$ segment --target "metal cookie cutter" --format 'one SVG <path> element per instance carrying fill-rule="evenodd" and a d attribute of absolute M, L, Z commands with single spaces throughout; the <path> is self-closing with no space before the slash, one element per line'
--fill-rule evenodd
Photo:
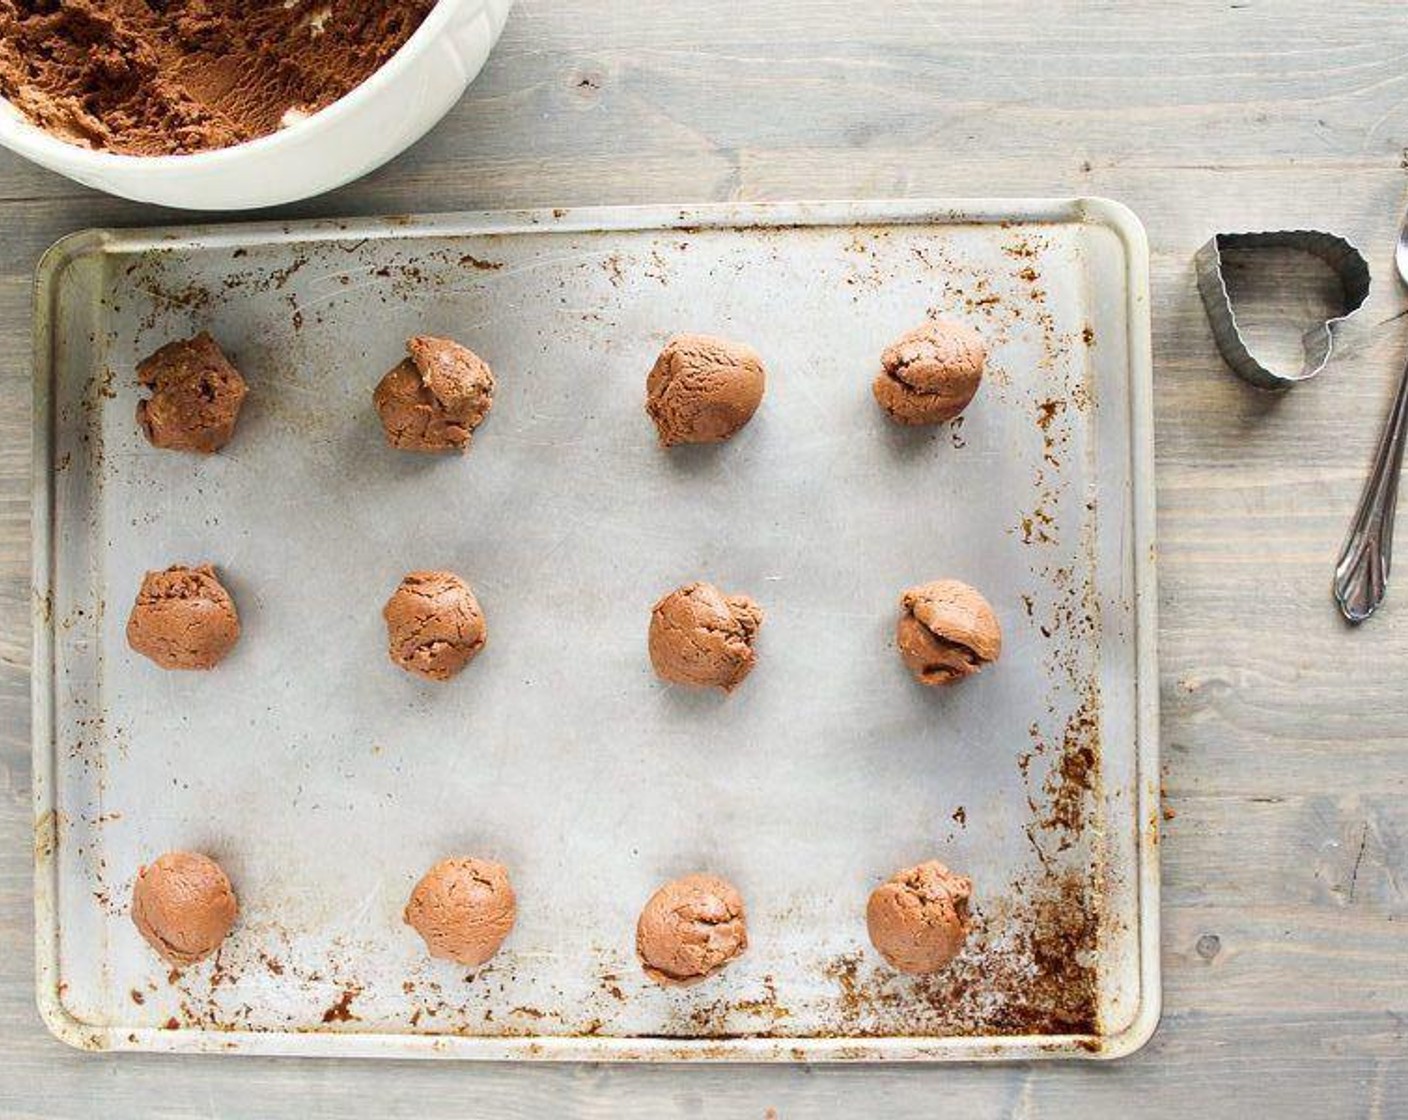
<path fill-rule="evenodd" d="M 1333 332 L 1362 306 L 1370 291 L 1370 273 L 1367 261 L 1355 246 L 1337 235 L 1315 230 L 1287 230 L 1216 234 L 1197 252 L 1195 260 L 1199 289 L 1221 354 L 1237 375 L 1260 388 L 1281 392 L 1320 373 L 1333 353 Z M 1268 368 L 1250 352 L 1240 330 L 1224 278 L 1222 254 L 1225 249 L 1296 249 L 1320 258 L 1339 276 L 1343 290 L 1343 311 L 1307 332 L 1303 339 L 1304 363 L 1299 371 L 1291 375 Z"/>

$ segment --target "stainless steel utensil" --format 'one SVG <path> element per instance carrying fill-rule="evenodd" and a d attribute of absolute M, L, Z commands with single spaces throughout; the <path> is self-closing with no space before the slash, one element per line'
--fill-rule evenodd
<path fill-rule="evenodd" d="M 1408 367 L 1404 367 L 1392 408 L 1380 439 L 1373 465 L 1335 571 L 1334 593 L 1343 615 L 1351 624 L 1362 622 L 1373 614 L 1385 596 L 1390 569 L 1394 518 L 1408 422 Z M 1395 265 L 1401 280 L 1408 286 L 1408 218 L 1404 219 L 1395 247 Z"/>
<path fill-rule="evenodd" d="M 1340 236 L 1322 231 L 1301 229 L 1216 234 L 1196 253 L 1195 266 L 1199 289 L 1218 348 L 1228 365 L 1243 379 L 1263 390 L 1282 392 L 1321 373 L 1331 359 L 1336 331 L 1359 310 L 1369 295 L 1371 282 L 1368 262 L 1354 245 Z M 1224 272 L 1224 250 L 1256 251 L 1293 249 L 1317 257 L 1335 272 L 1342 284 L 1343 302 L 1337 313 L 1306 332 L 1302 340 L 1304 356 L 1300 369 L 1292 372 L 1273 368 L 1252 352 L 1240 329 Z"/>

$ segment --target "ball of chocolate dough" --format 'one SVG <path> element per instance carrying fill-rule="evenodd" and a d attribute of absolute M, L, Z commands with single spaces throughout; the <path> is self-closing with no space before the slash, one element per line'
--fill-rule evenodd
<path fill-rule="evenodd" d="M 737 890 L 725 880 L 711 874 L 692 874 L 665 884 L 652 895 L 639 916 L 636 939 L 637 952 L 647 976 L 665 986 L 687 986 L 698 982 L 722 969 L 748 947 L 743 902 Z"/>
<path fill-rule="evenodd" d="M 483 648 L 487 639 L 486 621 L 479 604 L 470 587 L 455 574 L 445 571 L 414 571 L 406 575 L 385 605 L 383 612 L 388 632 L 389 656 L 393 662 L 408 672 L 437 681 L 445 681 L 459 673 Z"/>
<path fill-rule="evenodd" d="M 127 623 L 126 634 L 129 647 L 166 669 L 207 670 L 214 667 L 232 650 L 240 635 L 240 624 L 234 602 L 209 563 L 197 567 L 173 566 L 163 571 L 146 572 Z"/>
<path fill-rule="evenodd" d="M 969 907 L 972 890 L 971 880 L 950 871 L 944 864 L 932 860 L 900 871 L 876 888 L 869 898 L 866 912 L 868 932 L 874 946 L 891 966 L 906 973 L 927 974 L 946 968 L 961 950 L 972 926 Z"/>
<path fill-rule="evenodd" d="M 762 609 L 745 595 L 726 595 L 710 583 L 694 582 L 672 591 L 653 606 L 648 635 L 649 656 L 656 674 L 665 681 L 699 687 L 715 687 L 731 692 L 751 672 L 756 660 L 753 644 L 764 617 Z"/>
<path fill-rule="evenodd" d="M 168 343 L 137 364 L 136 371 L 140 385 L 152 392 L 149 398 L 138 401 L 135 418 L 150 443 L 158 448 L 209 454 L 220 449 L 231 440 L 247 390 L 246 382 L 208 333 L 202 332 L 192 338 Z"/>
<path fill-rule="evenodd" d="M 451 340 L 427 336 L 414 336 L 406 342 L 409 356 L 382 377 L 374 392 L 374 403 L 391 447 L 424 452 L 460 451 L 469 445 L 474 430 L 484 421 L 492 405 L 496 381 L 488 365 L 470 349 Z"/>
<path fill-rule="evenodd" d="M 404 909 L 403 918 L 424 940 L 431 956 L 471 967 L 478 967 L 495 955 L 516 922 L 516 897 L 505 867 L 493 861 L 457 856 L 437 862 L 415 886 Z"/>
<path fill-rule="evenodd" d="M 236 897 L 227 876 L 215 861 L 202 854 L 173 850 L 140 869 L 133 888 L 131 916 L 142 937 L 167 961 L 178 966 L 192 965 L 213 953 L 228 935 L 239 913 Z"/>
<path fill-rule="evenodd" d="M 713 443 L 727 440 L 748 423 L 761 402 L 765 387 L 765 373 L 760 357 L 748 346 L 719 338 L 696 334 L 679 334 L 668 340 L 647 377 L 646 411 L 655 423 L 661 445 L 668 447 L 686 443 Z"/>
<path fill-rule="evenodd" d="M 904 425 L 936 424 L 956 418 L 971 402 L 980 384 L 986 360 L 986 347 L 979 333 L 965 324 L 950 320 L 927 321 L 904 335 L 883 351 L 882 368 L 873 385 L 875 399 L 892 419 Z"/>
<path fill-rule="evenodd" d="M 909 588 L 901 598 L 901 613 L 897 627 L 897 644 L 903 660 L 920 683 L 933 686 L 949 684 L 978 672 L 986 665 L 999 660 L 1002 642 L 1000 626 L 990 604 L 977 590 L 958 580 L 944 579 Z"/>

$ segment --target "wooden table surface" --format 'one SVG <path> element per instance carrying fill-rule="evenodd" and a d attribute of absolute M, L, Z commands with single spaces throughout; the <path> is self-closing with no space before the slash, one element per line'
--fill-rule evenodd
<path fill-rule="evenodd" d="M 37 256 L 54 238 L 83 226 L 171 223 L 184 216 L 99 196 L 3 153 L 0 158 L 0 1113 L 7 1117 L 599 1116 L 604 1118 L 872 1116 L 1226 1116 L 1405 1117 L 1408 1101 L 1408 585 L 1359 631 L 1340 624 L 1329 595 L 1330 571 L 1408 344 L 1404 297 L 1390 270 L 1394 232 L 1408 192 L 1408 13 L 1394 0 L 1183 0 L 956 0 L 863 6 L 838 0 L 701 3 L 520 0 L 498 50 L 466 99 L 419 146 L 359 184 L 280 212 L 297 216 L 741 199 L 1106 195 L 1128 203 L 1147 223 L 1153 255 L 1163 761 L 1168 819 L 1162 833 L 1164 1022 L 1148 1048 L 1122 1063 L 873 1068 L 609 1068 L 96 1055 L 73 1052 L 48 1037 L 33 1007 L 29 690 L 30 282 Z M 1214 230 L 1326 228 L 1349 236 L 1369 255 L 1377 286 L 1326 375 L 1280 399 L 1245 388 L 1218 361 L 1194 287 L 1192 254 Z M 1271 285 L 1284 310 L 1308 306 L 1315 285 L 1289 268 Z"/>

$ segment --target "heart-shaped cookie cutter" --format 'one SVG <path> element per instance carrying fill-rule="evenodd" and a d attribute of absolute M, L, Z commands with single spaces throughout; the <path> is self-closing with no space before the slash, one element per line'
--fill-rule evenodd
<path fill-rule="evenodd" d="M 1370 291 L 1370 271 L 1366 259 L 1354 245 L 1338 235 L 1316 230 L 1271 231 L 1215 234 L 1196 254 L 1195 263 L 1199 289 L 1221 354 L 1231 368 L 1245 380 L 1265 390 L 1283 391 L 1320 373 L 1332 356 L 1335 330 L 1363 306 Z M 1340 278 L 1343 294 L 1342 311 L 1305 333 L 1302 342 L 1305 358 L 1301 369 L 1292 375 L 1271 369 L 1251 353 L 1239 327 L 1224 276 L 1223 251 L 1232 250 L 1292 249 L 1308 253 L 1325 262 Z"/>

